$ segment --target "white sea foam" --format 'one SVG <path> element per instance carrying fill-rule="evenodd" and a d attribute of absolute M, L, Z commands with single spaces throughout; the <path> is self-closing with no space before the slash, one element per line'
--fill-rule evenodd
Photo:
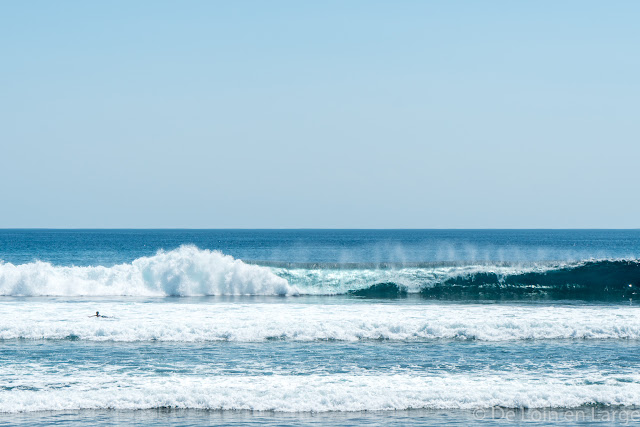
<path fill-rule="evenodd" d="M 371 268 L 349 269 L 313 268 L 287 268 L 267 267 L 249 264 L 217 251 L 203 250 L 188 245 L 169 251 L 159 251 L 156 255 L 138 258 L 132 262 L 109 267 L 101 266 L 58 266 L 42 261 L 16 265 L 0 261 L 0 296 L 187 296 L 210 295 L 263 295 L 342 294 L 350 290 L 365 288 L 377 283 L 392 282 L 404 287 L 410 292 L 419 292 L 422 287 L 442 282 L 450 278 L 488 272 L 503 276 L 531 271 L 545 271 L 560 265 L 530 265 L 525 267 L 514 265 L 437 266 L 426 268 L 393 268 L 381 269 Z"/>
<path fill-rule="evenodd" d="M 9 263 L 0 263 L 0 295 L 9 296 L 182 296 L 209 295 L 290 295 L 300 293 L 295 287 L 290 286 L 286 280 L 277 276 L 268 268 L 248 264 L 216 251 L 201 250 L 193 246 L 184 246 L 171 251 L 160 251 L 154 256 L 139 258 L 129 264 L 122 264 L 111 267 L 98 266 L 84 267 L 63 267 L 40 261 L 26 264 L 16 265 Z"/>
<path fill-rule="evenodd" d="M 193 301 L 159 299 L 155 302 L 131 301 L 80 301 L 65 302 L 51 299 L 0 300 L 0 339 L 75 339 L 93 341 L 143 341 L 194 342 L 217 341 L 256 342 L 275 339 L 293 341 L 335 340 L 340 341 L 381 340 L 397 340 L 406 341 L 440 339 L 499 341 L 543 339 L 640 339 L 640 312 L 636 306 L 566 306 L 455 304 L 398 304 L 392 303 L 342 304 L 309 304 L 293 302 L 224 302 L 209 299 Z M 113 318 L 88 318 L 96 310 Z"/>
<path fill-rule="evenodd" d="M 424 408 L 435 409 L 472 409 L 498 406 L 512 408 L 571 408 L 594 404 L 609 405 L 640 405 L 640 386 L 638 375 L 614 378 L 591 374 L 584 378 L 576 379 L 545 375 L 508 372 L 501 375 L 492 374 L 444 375 L 431 376 L 402 374 L 388 375 L 362 375 L 344 374 L 322 375 L 223 376 L 195 377 L 175 375 L 164 377 L 143 377 L 119 374 L 95 375 L 81 370 L 73 374 L 73 379 L 47 377 L 48 385 L 42 380 L 30 382 L 29 390 L 0 391 L 0 412 L 44 411 L 48 410 L 182 408 L 226 410 L 248 410 L 294 412 L 397 410 Z"/>

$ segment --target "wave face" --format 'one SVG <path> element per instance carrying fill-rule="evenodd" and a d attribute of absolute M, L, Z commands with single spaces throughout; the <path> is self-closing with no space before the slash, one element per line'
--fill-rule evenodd
<path fill-rule="evenodd" d="M 395 298 L 404 296 L 408 293 L 418 294 L 425 298 L 465 300 L 574 299 L 584 300 L 619 301 L 634 298 L 640 293 L 640 262 L 636 260 L 592 260 L 572 263 L 496 264 L 420 264 L 408 267 L 401 265 L 360 266 L 353 268 L 317 268 L 274 268 L 276 273 L 306 293 L 343 294 L 372 298 Z"/>
<path fill-rule="evenodd" d="M 274 272 L 305 293 L 322 294 L 348 294 L 356 296 L 374 298 L 401 297 L 408 293 L 418 294 L 425 298 L 464 300 L 569 299 L 617 301 L 635 298 L 640 291 L 640 262 L 636 260 L 591 260 L 572 263 L 541 263 L 519 264 L 500 263 L 472 264 L 448 264 L 444 263 L 418 264 L 412 266 L 388 264 L 369 266 L 362 265 L 345 268 L 333 265 L 327 268 L 321 265 L 304 268 L 288 267 L 275 267 Z"/>
<path fill-rule="evenodd" d="M 511 273 L 482 272 L 450 278 L 433 286 L 423 288 L 420 293 L 426 297 L 473 299 L 510 299 L 533 298 L 602 300 L 612 300 L 632 298 L 637 295 L 640 284 L 640 262 L 624 260 L 604 260 L 600 261 L 592 261 L 540 270 Z"/>
<path fill-rule="evenodd" d="M 0 264 L 0 295 L 7 296 L 187 296 L 210 295 L 291 295 L 300 293 L 295 287 L 290 286 L 286 280 L 277 276 L 267 268 L 248 264 L 216 251 L 201 250 L 193 246 L 183 246 L 171 251 L 159 251 L 155 256 L 138 258 L 129 264 L 122 264 L 111 267 L 98 266 L 88 267 L 63 267 L 40 261 L 18 265 L 7 263 Z"/>
<path fill-rule="evenodd" d="M 378 283 L 367 288 L 355 290 L 350 290 L 348 293 L 351 295 L 370 298 L 396 298 L 403 297 L 407 296 L 407 289 L 394 283 Z"/>
<path fill-rule="evenodd" d="M 110 267 L 100 266 L 79 267 L 57 266 L 41 261 L 23 264 L 0 263 L 0 296 L 195 296 L 218 295 L 328 295 L 343 294 L 366 298 L 396 298 L 414 294 L 427 298 L 462 300 L 575 299 L 587 300 L 620 301 L 635 297 L 640 291 L 640 262 L 636 260 L 593 260 L 570 263 L 544 263 L 522 264 L 497 263 L 473 264 L 442 263 L 406 264 L 281 264 L 261 265 L 247 263 L 216 251 L 202 250 L 194 246 L 183 246 L 171 251 L 160 251 L 152 256 L 139 258 L 130 263 Z"/>

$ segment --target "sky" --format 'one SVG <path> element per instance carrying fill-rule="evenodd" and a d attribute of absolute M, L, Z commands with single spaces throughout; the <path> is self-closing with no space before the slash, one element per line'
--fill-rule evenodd
<path fill-rule="evenodd" d="M 636 1 L 240 1 L 6 1 L 0 2 L 0 227 L 103 228 L 639 228 L 640 218 L 640 2 Z"/>

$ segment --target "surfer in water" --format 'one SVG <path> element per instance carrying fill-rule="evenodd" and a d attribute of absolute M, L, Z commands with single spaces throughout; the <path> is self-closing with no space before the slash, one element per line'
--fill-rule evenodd
<path fill-rule="evenodd" d="M 89 316 L 90 317 L 102 318 L 106 318 L 108 316 L 100 315 L 98 311 L 97 310 L 95 315 Z"/>

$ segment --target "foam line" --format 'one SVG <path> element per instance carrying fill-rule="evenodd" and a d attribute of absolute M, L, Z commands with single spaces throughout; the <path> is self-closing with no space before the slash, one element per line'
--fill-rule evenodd
<path fill-rule="evenodd" d="M 70 302 L 34 300 L 18 304 L 14 301 L 0 299 L 0 339 L 112 341 L 123 342 L 163 341 L 170 342 L 262 342 L 272 340 L 297 341 L 335 341 L 394 340 L 398 341 L 451 340 L 508 341 L 562 339 L 576 340 L 595 339 L 640 339 L 640 318 L 637 306 L 561 306 L 473 304 L 398 304 L 378 303 L 356 304 L 307 304 L 288 301 L 251 303 L 227 302 L 200 303 L 119 301 Z M 97 310 L 114 318 L 100 319 L 86 317 Z"/>

